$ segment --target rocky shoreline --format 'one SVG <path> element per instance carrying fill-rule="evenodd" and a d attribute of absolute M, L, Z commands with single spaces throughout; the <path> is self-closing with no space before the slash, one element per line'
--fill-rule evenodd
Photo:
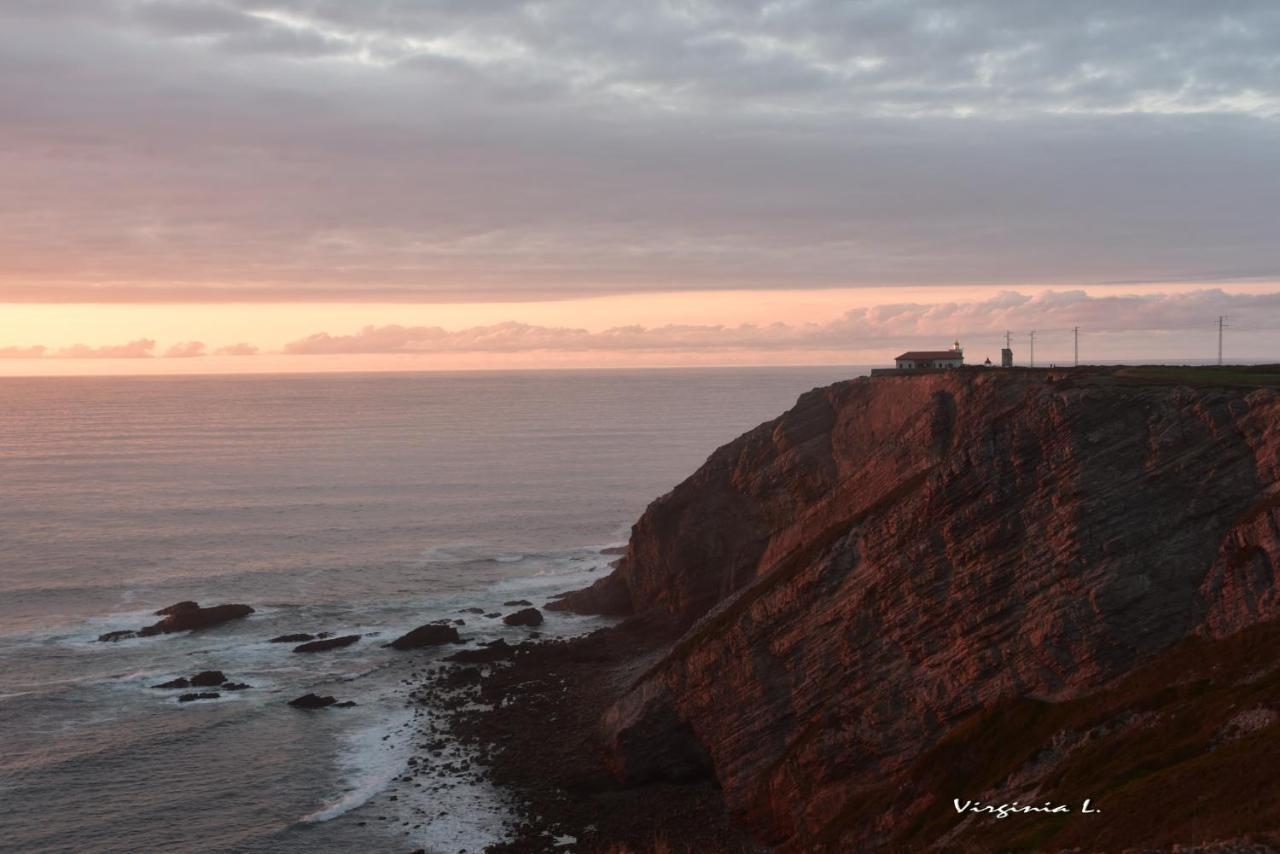
<path fill-rule="evenodd" d="M 640 626 L 624 625 L 570 640 L 546 640 L 510 645 L 500 642 L 452 655 L 448 663 L 430 668 L 414 694 L 416 701 L 442 716 L 449 734 L 487 770 L 487 778 L 517 802 L 521 820 L 509 830 L 507 841 L 486 848 L 492 854 L 553 851 L 604 852 L 696 851 L 708 854 L 738 854 L 760 850 L 728 819 L 719 787 L 708 774 L 636 787 L 622 787 L 608 768 L 599 723 L 604 712 L 666 647 L 650 638 Z M 432 762 L 432 750 L 420 750 L 413 765 L 424 768 Z"/>

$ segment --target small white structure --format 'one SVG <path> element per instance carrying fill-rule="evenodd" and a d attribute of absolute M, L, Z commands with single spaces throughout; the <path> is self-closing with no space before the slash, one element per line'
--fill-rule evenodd
<path fill-rule="evenodd" d="M 900 370 L 948 369 L 962 366 L 964 362 L 962 349 L 957 340 L 950 351 L 908 351 L 895 358 L 896 368 Z"/>

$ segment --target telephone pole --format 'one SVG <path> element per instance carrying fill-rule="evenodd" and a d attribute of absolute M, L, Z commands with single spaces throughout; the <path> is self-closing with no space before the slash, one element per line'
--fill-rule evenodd
<path fill-rule="evenodd" d="M 1220 367 L 1223 363 L 1223 330 L 1228 325 L 1224 322 L 1228 319 L 1226 316 L 1219 316 L 1217 321 L 1218 329 L 1218 342 L 1217 363 Z"/>
<path fill-rule="evenodd" d="M 1029 334 L 1030 347 L 1029 345 L 1029 359 L 1030 367 L 1034 368 L 1035 364 L 1034 359 L 1034 345 L 1036 332 L 1032 330 Z"/>
<path fill-rule="evenodd" d="M 1079 332 L 1079 327 L 1073 327 L 1074 341 L 1074 366 L 1079 367 L 1079 350 L 1078 346 Z"/>

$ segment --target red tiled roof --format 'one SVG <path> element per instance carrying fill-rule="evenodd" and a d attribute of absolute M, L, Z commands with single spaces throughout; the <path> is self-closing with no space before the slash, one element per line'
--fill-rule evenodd
<path fill-rule="evenodd" d="M 962 360 L 962 354 L 953 350 L 947 351 L 909 351 L 897 357 L 894 361 L 901 360 Z"/>

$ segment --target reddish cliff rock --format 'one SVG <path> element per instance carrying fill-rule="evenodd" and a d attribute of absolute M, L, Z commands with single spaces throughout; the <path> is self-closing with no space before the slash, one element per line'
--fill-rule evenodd
<path fill-rule="evenodd" d="M 838 817 L 893 779 L 908 790 L 915 761 L 973 719 L 1009 702 L 1063 702 L 1100 689 L 1190 637 L 1220 638 L 1280 615 L 1275 573 L 1280 563 L 1280 396 L 1274 388 L 1206 385 L 1200 372 L 1097 369 L 1070 371 L 963 371 L 849 381 L 805 394 L 791 411 L 718 449 L 693 476 L 653 503 L 636 525 L 616 572 L 554 606 L 640 617 L 676 638 L 670 650 L 603 718 L 611 766 L 627 782 L 686 777 L 699 764 L 723 786 L 727 805 L 762 841 L 794 850 L 830 845 L 837 851 L 888 842 L 904 825 L 962 792 L 923 792 L 862 823 L 836 825 Z"/>

